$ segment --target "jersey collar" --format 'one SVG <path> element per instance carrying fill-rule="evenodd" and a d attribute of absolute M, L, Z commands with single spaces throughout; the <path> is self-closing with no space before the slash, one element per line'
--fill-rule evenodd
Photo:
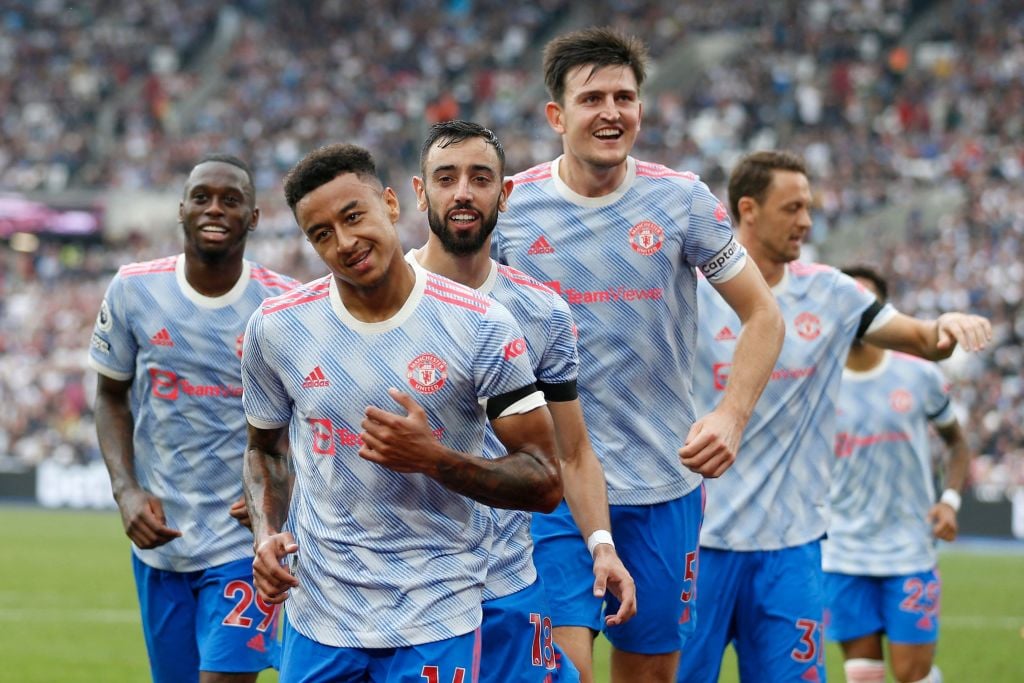
<path fill-rule="evenodd" d="M 243 260 L 242 271 L 239 278 L 233 287 L 223 295 L 211 297 L 202 294 L 196 290 L 188 283 L 185 273 L 185 254 L 178 254 L 175 266 L 175 274 L 177 283 L 181 291 L 186 298 L 201 308 L 212 309 L 222 308 L 236 303 L 243 295 L 249 283 L 251 274 L 251 265 L 247 260 Z"/>
<path fill-rule="evenodd" d="M 586 197 L 575 192 L 561 180 L 559 173 L 559 165 L 564 156 L 563 154 L 551 162 L 551 176 L 556 192 L 564 199 L 579 206 L 589 208 L 599 208 L 611 205 L 620 199 L 632 186 L 636 177 L 636 160 L 630 156 L 626 157 L 627 171 L 623 180 L 617 188 L 609 194 L 596 197 Z"/>

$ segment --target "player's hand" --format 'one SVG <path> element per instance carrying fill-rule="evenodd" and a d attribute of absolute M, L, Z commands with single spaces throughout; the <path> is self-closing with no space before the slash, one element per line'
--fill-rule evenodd
<path fill-rule="evenodd" d="M 243 495 L 230 506 L 229 511 L 230 516 L 236 519 L 238 523 L 245 527 L 251 531 L 252 527 L 251 521 L 245 499 Z"/>
<path fill-rule="evenodd" d="M 989 320 L 980 316 L 962 313 L 946 313 L 939 316 L 936 322 L 938 335 L 937 348 L 943 350 L 950 348 L 953 344 L 957 344 L 966 351 L 981 351 L 992 338 L 992 329 Z"/>
<path fill-rule="evenodd" d="M 140 488 L 124 491 L 117 501 L 122 518 L 123 526 L 126 534 L 139 549 L 156 548 L 182 536 L 182 532 L 167 526 L 162 504 L 159 498 Z"/>
<path fill-rule="evenodd" d="M 928 519 L 932 526 L 932 533 L 936 538 L 947 541 L 954 541 L 957 535 L 958 529 L 956 514 L 952 507 L 944 503 L 940 502 L 932 506 L 928 514 Z"/>
<path fill-rule="evenodd" d="M 367 406 L 365 413 L 365 418 L 361 424 L 363 444 L 358 452 L 360 456 L 396 472 L 431 474 L 435 463 L 429 455 L 440 446 L 429 425 L 425 411 L 410 395 L 391 387 L 388 394 L 407 412 L 405 416 L 390 412 L 374 406 Z"/>
<path fill-rule="evenodd" d="M 709 478 L 720 477 L 735 461 L 742 433 L 742 427 L 731 417 L 713 411 L 693 423 L 682 448 L 678 452 L 682 464 L 692 471 Z"/>
<path fill-rule="evenodd" d="M 599 598 L 605 595 L 606 590 L 610 590 L 620 603 L 619 608 L 615 614 L 606 615 L 605 620 L 606 625 L 610 626 L 621 625 L 633 617 L 637 612 L 635 582 L 621 561 L 612 545 L 603 543 L 595 546 L 593 566 L 593 571 L 595 578 L 593 589 L 594 596 Z"/>
<path fill-rule="evenodd" d="M 269 604 L 279 604 L 288 599 L 288 590 L 299 585 L 299 581 L 287 567 L 288 556 L 299 551 L 291 532 L 282 532 L 264 538 L 256 545 L 253 563 L 253 574 L 254 584 L 263 599 Z"/>

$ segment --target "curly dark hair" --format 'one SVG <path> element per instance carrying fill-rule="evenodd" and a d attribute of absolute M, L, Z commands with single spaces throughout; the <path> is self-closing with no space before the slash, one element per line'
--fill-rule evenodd
<path fill-rule="evenodd" d="M 369 151 L 356 145 L 339 143 L 321 147 L 306 155 L 288 172 L 284 179 L 284 191 L 286 200 L 293 213 L 298 202 L 306 195 L 343 174 L 352 173 L 365 180 L 372 180 L 380 184 L 375 162 Z"/>

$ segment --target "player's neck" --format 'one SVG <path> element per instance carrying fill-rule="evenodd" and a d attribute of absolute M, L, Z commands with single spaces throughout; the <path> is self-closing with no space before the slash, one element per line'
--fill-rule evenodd
<path fill-rule="evenodd" d="M 610 194 L 620 187 L 628 171 L 628 165 L 626 161 L 611 167 L 599 166 L 588 163 L 566 151 L 563 155 L 558 165 L 559 177 L 572 191 L 584 197 L 599 197 Z"/>
<path fill-rule="evenodd" d="M 195 291 L 204 296 L 215 297 L 223 295 L 230 291 L 237 283 L 243 271 L 243 259 L 240 253 L 237 257 L 230 257 L 223 260 L 210 261 L 204 260 L 197 256 L 186 252 L 185 265 L 184 269 L 186 281 Z"/>
<path fill-rule="evenodd" d="M 737 239 L 748 250 L 748 257 L 752 259 L 759 269 L 762 275 L 769 287 L 774 287 L 780 283 L 784 276 L 787 265 L 785 262 L 779 262 L 762 253 L 753 245 L 745 243 L 740 234 Z"/>
<path fill-rule="evenodd" d="M 491 271 L 491 260 L 489 254 L 489 240 L 476 252 L 466 255 L 455 255 L 445 251 L 440 241 L 431 235 L 426 244 L 414 253 L 414 257 L 423 268 L 433 273 L 441 275 L 466 286 L 476 289 L 483 285 Z"/>
<path fill-rule="evenodd" d="M 883 362 L 885 355 L 885 351 L 883 348 L 866 343 L 856 343 L 851 346 L 846 363 L 846 368 L 855 372 L 866 372 L 875 368 Z"/>
<path fill-rule="evenodd" d="M 348 312 L 360 322 L 373 323 L 385 321 L 396 315 L 408 299 L 415 285 L 416 276 L 411 265 L 406 262 L 399 252 L 397 261 L 393 262 L 382 279 L 371 287 L 355 287 L 336 278 L 336 282 L 341 300 Z"/>

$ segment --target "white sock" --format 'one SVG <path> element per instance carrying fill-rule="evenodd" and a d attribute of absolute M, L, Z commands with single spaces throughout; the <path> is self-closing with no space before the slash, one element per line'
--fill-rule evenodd
<path fill-rule="evenodd" d="M 943 683 L 943 677 L 941 671 L 937 666 L 933 666 L 928 675 L 922 679 L 912 683 Z"/>
<path fill-rule="evenodd" d="M 864 658 L 847 659 L 844 663 L 844 671 L 847 683 L 885 683 L 886 669 L 884 661 Z"/>

